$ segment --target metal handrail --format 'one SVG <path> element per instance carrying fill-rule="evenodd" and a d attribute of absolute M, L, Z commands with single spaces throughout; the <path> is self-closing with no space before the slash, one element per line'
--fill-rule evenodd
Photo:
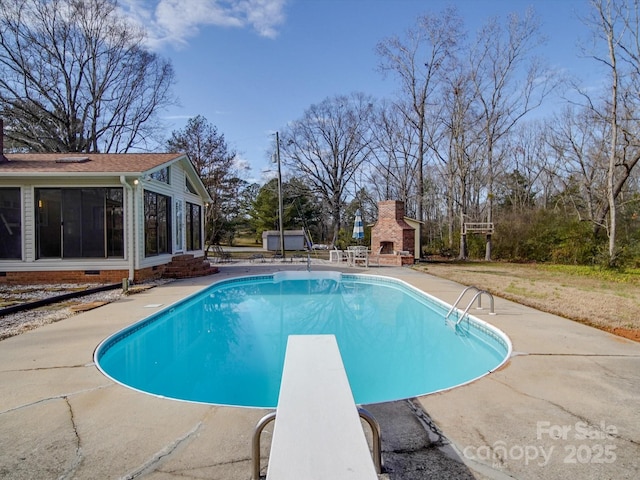
<path fill-rule="evenodd" d="M 372 414 L 362 407 L 358 407 L 359 416 L 369 424 L 372 432 L 372 445 L 374 465 L 378 474 L 382 473 L 381 441 L 381 431 L 379 423 Z"/>
<path fill-rule="evenodd" d="M 458 325 L 468 314 L 470 308 L 476 299 L 477 297 L 479 301 L 479 308 L 481 308 L 480 303 L 480 297 L 483 293 L 488 295 L 490 299 L 490 315 L 495 315 L 494 310 L 494 299 L 491 293 L 485 290 L 479 290 L 474 296 L 467 306 L 463 313 L 458 319 L 454 325 Z"/>
<path fill-rule="evenodd" d="M 470 309 L 476 299 L 478 300 L 478 309 L 482 309 L 482 305 L 481 300 L 482 294 L 486 294 L 489 298 L 490 302 L 490 315 L 495 315 L 494 308 L 494 298 L 492 294 L 486 290 L 479 289 L 479 288 L 474 286 L 470 286 L 465 288 L 459 296 L 456 301 L 448 312 L 445 317 L 445 323 L 449 318 L 449 316 L 453 313 L 463 297 L 467 291 L 471 290 L 475 290 L 477 292 L 468 304 L 461 316 L 459 316 L 455 323 L 456 327 L 467 316 Z"/>
<path fill-rule="evenodd" d="M 445 320 L 448 319 L 451 314 L 452 314 L 467 291 L 472 290 L 480 291 L 477 287 L 473 286 L 467 286 L 461 293 L 448 312 L 445 317 Z"/>
<path fill-rule="evenodd" d="M 260 419 L 255 428 L 252 440 L 252 480 L 260 480 L 260 440 L 262 432 L 268 424 L 275 420 L 276 416 L 276 412 L 275 411 L 266 415 Z"/>
<path fill-rule="evenodd" d="M 381 440 L 381 430 L 378 422 L 372 414 L 362 407 L 358 407 L 358 413 L 360 417 L 367 422 L 371 429 L 372 433 L 372 455 L 376 472 L 381 475 L 382 471 Z M 260 480 L 260 440 L 262 432 L 267 425 L 276 419 L 276 412 L 274 411 L 261 418 L 256 425 L 252 439 L 252 480 Z"/>
<path fill-rule="evenodd" d="M 468 312 L 470 306 L 477 297 L 478 300 L 478 309 L 482 309 L 481 298 L 480 294 L 484 293 L 488 295 L 490 299 L 490 314 L 494 315 L 494 300 L 492 294 L 486 290 L 482 290 L 475 286 L 468 286 L 463 290 L 446 315 L 444 320 L 447 320 L 452 313 L 453 313 L 467 291 L 474 290 L 478 292 L 473 298 L 466 310 Z"/>

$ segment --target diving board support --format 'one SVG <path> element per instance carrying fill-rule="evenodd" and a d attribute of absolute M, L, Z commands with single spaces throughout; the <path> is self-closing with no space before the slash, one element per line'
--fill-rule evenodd
<path fill-rule="evenodd" d="M 288 340 L 266 480 L 310 479 L 355 480 L 378 480 L 376 469 L 363 431 L 359 413 L 354 401 L 335 337 L 331 335 L 291 335 Z M 365 417 L 368 423 L 374 427 L 370 420 Z"/>
<path fill-rule="evenodd" d="M 255 427 L 252 442 L 252 480 L 260 480 L 260 469 L 261 435 L 264 429 L 271 423 L 276 420 L 276 411 L 267 414 L 259 420 Z M 372 414 L 363 407 L 358 407 L 358 412 L 361 419 L 365 420 L 371 429 L 372 439 L 372 454 L 375 467 L 378 474 L 382 473 L 381 434 L 380 425 Z"/>

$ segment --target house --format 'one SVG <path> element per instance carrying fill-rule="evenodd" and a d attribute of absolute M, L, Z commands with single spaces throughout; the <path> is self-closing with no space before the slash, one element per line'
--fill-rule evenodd
<path fill-rule="evenodd" d="M 119 282 L 125 279 L 137 282 L 166 275 L 178 277 L 204 275 L 214 273 L 204 255 L 204 210 L 211 199 L 188 157 L 184 154 L 168 153 L 153 154 L 36 153 L 32 154 L 6 154 L 0 158 L 0 283 Z"/>

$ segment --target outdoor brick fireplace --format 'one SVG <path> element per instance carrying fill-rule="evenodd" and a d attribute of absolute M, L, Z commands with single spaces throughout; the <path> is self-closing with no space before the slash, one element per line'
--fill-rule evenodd
<path fill-rule="evenodd" d="M 380 265 L 400 265 L 413 264 L 414 260 L 415 246 L 415 229 L 408 224 L 404 219 L 404 203 L 400 201 L 384 201 L 378 203 L 378 219 L 371 232 L 371 250 L 374 255 L 380 252 Z"/>

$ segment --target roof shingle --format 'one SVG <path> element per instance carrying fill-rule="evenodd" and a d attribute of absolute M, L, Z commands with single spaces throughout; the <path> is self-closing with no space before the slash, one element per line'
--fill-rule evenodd
<path fill-rule="evenodd" d="M 31 153 L 29 154 L 4 154 L 8 161 L 0 161 L 0 176 L 4 173 L 73 173 L 130 174 L 142 173 L 184 156 L 184 154 L 176 153 L 137 153 L 115 154 L 107 153 L 103 154 L 97 153 Z M 77 162 L 59 162 L 59 160 L 70 157 L 86 157 L 89 161 Z"/>

